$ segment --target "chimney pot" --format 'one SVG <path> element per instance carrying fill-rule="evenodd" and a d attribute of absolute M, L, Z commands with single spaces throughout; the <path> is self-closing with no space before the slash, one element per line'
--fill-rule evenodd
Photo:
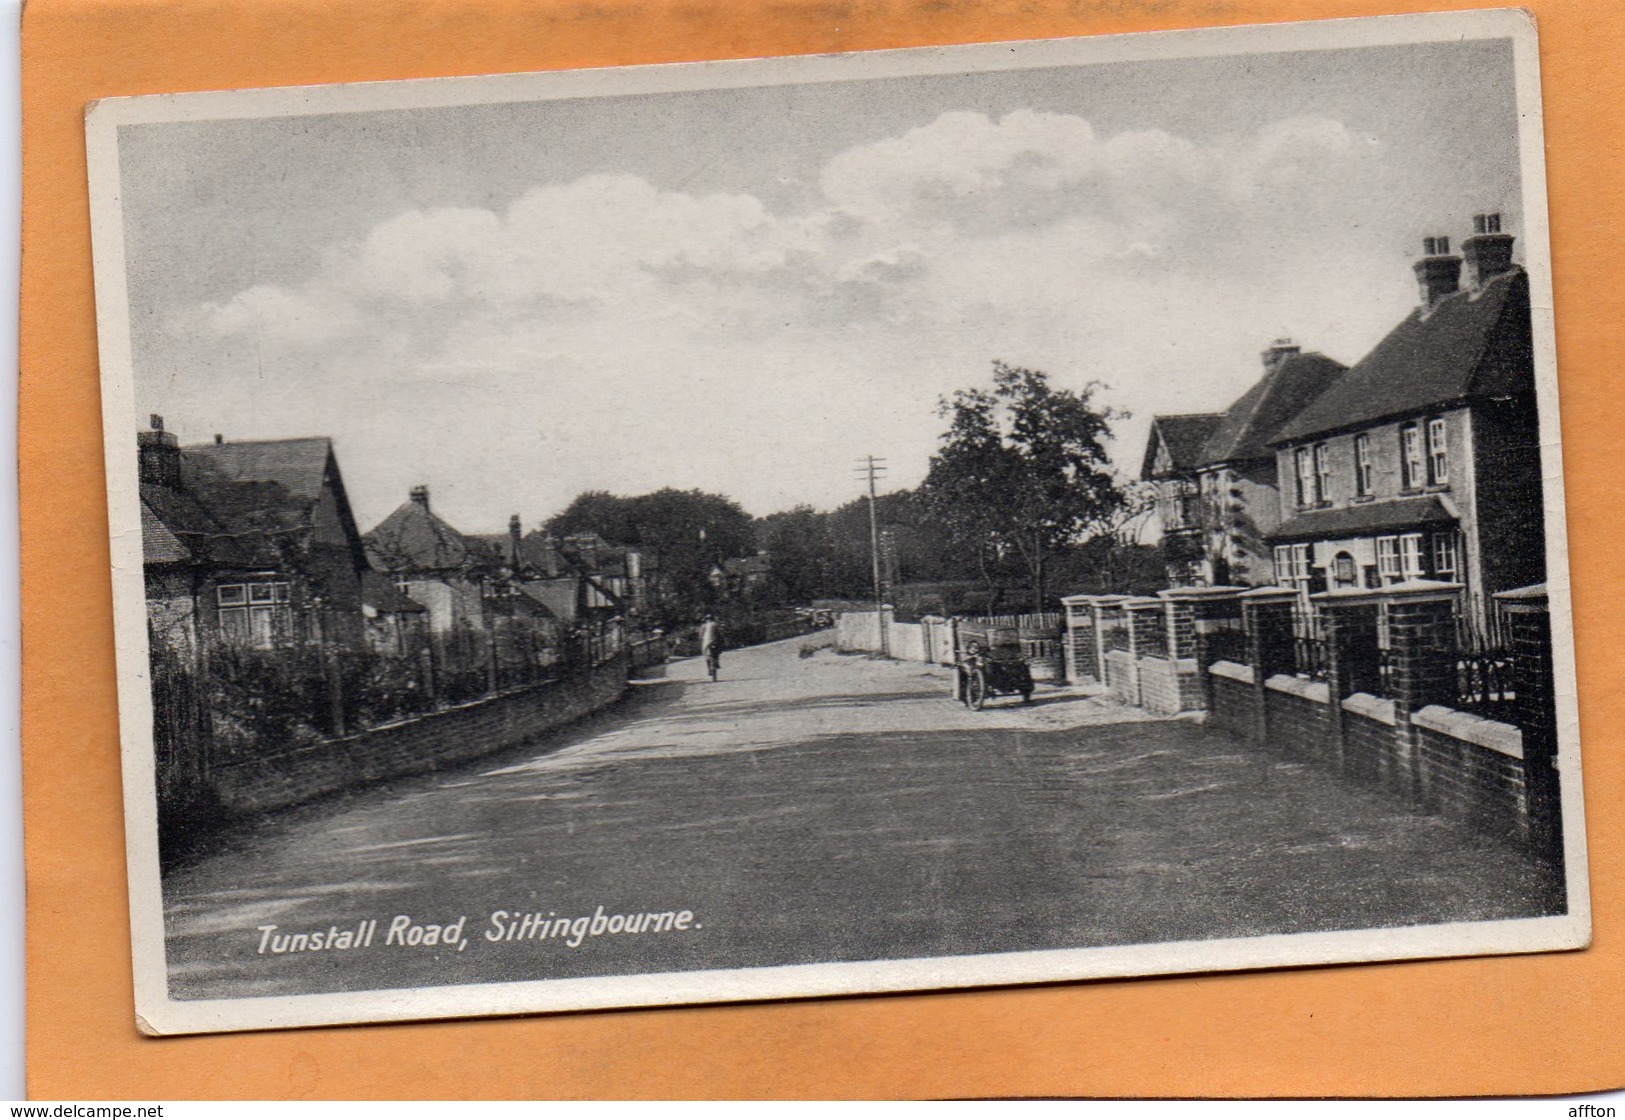
<path fill-rule="evenodd" d="M 1495 212 L 1474 216 L 1475 234 L 1463 243 L 1462 252 L 1466 265 L 1468 286 L 1474 290 L 1482 289 L 1489 280 L 1513 268 L 1512 249 L 1515 240 L 1512 235 L 1501 232 L 1501 215 Z"/>
<path fill-rule="evenodd" d="M 149 425 L 151 430 L 156 431 L 164 431 L 164 418 L 159 414 L 149 414 Z"/>
<path fill-rule="evenodd" d="M 410 497 L 411 501 L 422 506 L 427 510 L 429 506 L 429 488 L 425 485 L 418 485 L 412 487 L 410 491 Z"/>
<path fill-rule="evenodd" d="M 220 433 L 214 433 L 213 438 L 215 445 L 219 445 L 223 444 L 223 435 Z"/>
<path fill-rule="evenodd" d="M 1272 372 L 1290 358 L 1297 355 L 1301 352 L 1301 347 L 1294 343 L 1291 338 L 1282 337 L 1274 340 L 1269 347 L 1261 353 L 1262 362 L 1266 372 Z"/>
<path fill-rule="evenodd" d="M 1461 273 L 1463 261 L 1461 257 L 1449 255 L 1449 238 L 1444 236 L 1424 237 L 1424 257 L 1415 263 L 1414 270 L 1418 281 L 1424 313 L 1428 312 L 1441 300 L 1459 290 Z"/>

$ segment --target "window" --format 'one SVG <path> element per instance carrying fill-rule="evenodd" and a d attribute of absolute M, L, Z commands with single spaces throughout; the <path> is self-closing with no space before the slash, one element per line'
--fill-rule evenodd
<path fill-rule="evenodd" d="M 1329 450 L 1327 445 L 1323 443 L 1315 446 L 1313 455 L 1315 475 L 1315 504 L 1325 503 L 1330 500 L 1332 485 Z"/>
<path fill-rule="evenodd" d="M 1448 439 L 1445 421 L 1442 417 L 1428 420 L 1427 431 L 1427 441 L 1429 482 L 1434 485 L 1443 485 L 1449 482 L 1448 459 Z"/>
<path fill-rule="evenodd" d="M 1459 579 L 1459 568 L 1457 535 L 1453 530 L 1433 534 L 1433 568 L 1435 578 L 1445 581 L 1454 582 Z"/>
<path fill-rule="evenodd" d="M 1355 437 L 1354 445 L 1356 464 L 1356 495 L 1361 496 L 1371 496 L 1374 491 L 1374 467 L 1370 434 L 1362 433 Z"/>
<path fill-rule="evenodd" d="M 1357 586 L 1358 576 L 1355 560 L 1351 554 L 1342 550 L 1333 557 L 1333 576 L 1336 588 L 1352 588 Z"/>
<path fill-rule="evenodd" d="M 1400 565 L 1402 578 L 1409 580 L 1419 578 L 1423 575 L 1423 538 L 1421 533 L 1410 533 L 1399 536 Z"/>
<path fill-rule="evenodd" d="M 270 649 L 286 638 L 289 631 L 289 584 L 285 582 L 255 582 L 217 585 L 217 601 L 220 631 L 229 643 L 258 649 Z"/>
<path fill-rule="evenodd" d="M 1423 485 L 1424 471 L 1424 462 L 1420 430 L 1416 424 L 1407 424 L 1401 428 L 1401 453 L 1403 477 L 1402 483 L 1405 490 L 1419 489 Z"/>
<path fill-rule="evenodd" d="M 1399 582 L 1401 578 L 1400 558 L 1398 538 L 1394 536 L 1377 537 L 1378 576 L 1384 583 Z"/>
<path fill-rule="evenodd" d="M 1310 449 L 1302 446 L 1295 451 L 1296 473 L 1296 489 L 1297 503 L 1300 507 L 1312 505 L 1319 501 L 1316 493 L 1317 477 Z"/>
<path fill-rule="evenodd" d="M 1274 551 L 1277 582 L 1284 586 L 1305 586 L 1312 576 L 1311 559 L 1311 546 L 1307 544 L 1277 546 Z"/>

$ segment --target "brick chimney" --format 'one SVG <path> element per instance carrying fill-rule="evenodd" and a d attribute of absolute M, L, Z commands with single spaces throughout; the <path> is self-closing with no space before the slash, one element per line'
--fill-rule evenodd
<path fill-rule="evenodd" d="M 1449 237 L 1435 236 L 1424 238 L 1424 256 L 1414 264 L 1414 269 L 1419 285 L 1424 314 L 1429 311 L 1443 298 L 1458 291 L 1463 259 L 1450 253 Z"/>
<path fill-rule="evenodd" d="M 1483 288 L 1488 281 L 1512 268 L 1512 249 L 1515 238 L 1511 235 L 1501 232 L 1501 216 L 1498 212 L 1475 215 L 1474 221 L 1475 233 L 1462 243 L 1462 254 L 1466 264 L 1467 286 L 1475 291 Z"/>
<path fill-rule="evenodd" d="M 425 485 L 418 485 L 412 487 L 409 492 L 410 500 L 414 503 L 423 507 L 426 513 L 429 511 L 429 488 Z"/>
<path fill-rule="evenodd" d="M 1278 338 L 1273 341 L 1268 348 L 1261 352 L 1262 361 L 1266 373 L 1272 373 L 1289 359 L 1301 353 L 1301 347 L 1293 342 L 1290 338 Z"/>
<path fill-rule="evenodd" d="M 522 528 L 520 515 L 516 513 L 510 516 L 508 527 L 510 550 L 510 565 L 516 572 L 521 564 L 522 550 Z"/>
<path fill-rule="evenodd" d="M 137 432 L 139 464 L 138 476 L 140 484 L 179 488 L 181 484 L 181 456 L 176 436 L 164 430 L 164 422 L 161 415 L 153 414 L 149 417 L 150 429 Z"/>

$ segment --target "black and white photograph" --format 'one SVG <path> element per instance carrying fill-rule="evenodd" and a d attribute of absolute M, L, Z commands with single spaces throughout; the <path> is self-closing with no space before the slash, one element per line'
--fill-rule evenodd
<path fill-rule="evenodd" d="M 156 1034 L 950 988 L 1582 948 L 1589 940 L 1536 37 L 1526 14 L 1488 11 L 836 55 L 110 99 L 87 112 L 138 1025 Z"/>

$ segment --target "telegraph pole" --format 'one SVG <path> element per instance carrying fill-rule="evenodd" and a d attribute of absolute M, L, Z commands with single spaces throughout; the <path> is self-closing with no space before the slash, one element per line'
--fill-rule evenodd
<path fill-rule="evenodd" d="M 866 477 L 868 490 L 873 582 L 880 653 L 884 656 L 889 656 L 889 636 L 884 613 L 885 599 L 877 508 L 877 478 L 886 471 L 885 459 L 870 455 L 859 461 L 858 474 Z"/>

